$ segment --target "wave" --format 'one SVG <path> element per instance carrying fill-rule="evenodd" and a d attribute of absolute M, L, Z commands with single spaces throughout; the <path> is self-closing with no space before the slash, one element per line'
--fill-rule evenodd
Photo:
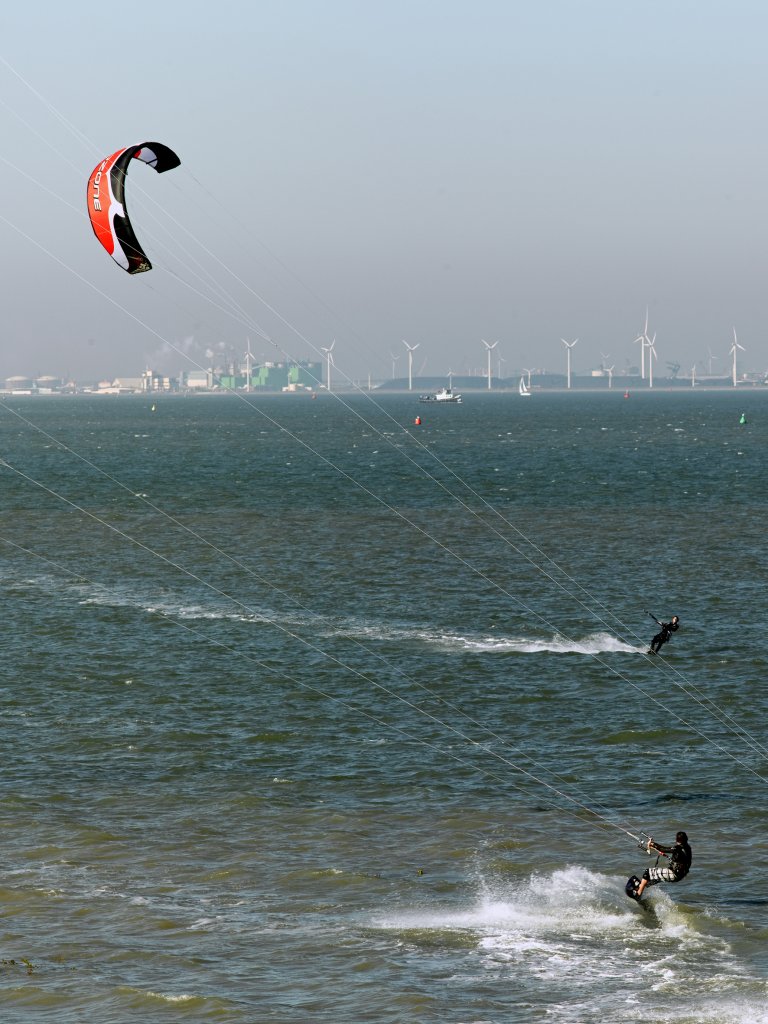
<path fill-rule="evenodd" d="M 576 654 L 591 655 L 607 653 L 645 653 L 646 647 L 635 647 L 604 631 L 587 634 L 579 639 L 567 638 L 558 633 L 541 639 L 522 636 L 490 636 L 483 634 L 476 635 L 439 630 L 422 627 L 390 626 L 383 624 L 369 624 L 349 623 L 337 628 L 337 635 L 353 635 L 377 641 L 418 642 L 447 649 L 481 653 L 556 654 Z"/>
<path fill-rule="evenodd" d="M 459 636 L 445 639 L 462 645 L 466 649 L 480 652 L 503 653 L 507 652 L 524 653 L 580 654 L 591 655 L 605 653 L 638 653 L 646 649 L 631 646 L 608 632 L 594 632 L 577 640 L 557 634 L 547 638 L 535 639 L 524 637 L 471 637 Z"/>
<path fill-rule="evenodd" d="M 395 643 L 414 643 L 456 651 L 496 654 L 568 654 L 591 655 L 614 653 L 629 654 L 645 653 L 646 646 L 635 647 L 606 631 L 588 633 L 580 638 L 568 638 L 558 633 L 542 638 L 464 633 L 435 628 L 427 624 L 418 624 L 362 621 L 355 618 L 330 618 L 306 609 L 296 609 L 292 614 L 267 606 L 234 609 L 222 599 L 188 601 L 176 594 L 123 585 L 107 587 L 85 582 L 61 581 L 48 574 L 27 576 L 15 582 L 30 589 L 41 589 L 48 593 L 58 584 L 58 590 L 75 593 L 82 604 L 118 608 L 127 608 L 186 621 L 226 621 L 264 625 L 276 623 L 290 631 L 309 630 L 316 637 L 388 644 Z"/>
<path fill-rule="evenodd" d="M 520 949 L 527 948 L 534 939 L 544 943 L 546 937 L 568 932 L 575 924 L 599 937 L 612 932 L 626 936 L 644 923 L 642 917 L 624 895 L 622 882 L 577 866 L 573 866 L 545 875 L 532 875 L 526 882 L 507 888 L 481 884 L 481 897 L 470 907 L 461 911 L 415 912 L 384 918 L 379 923 L 380 927 L 402 931 L 429 929 L 469 929 L 478 933 L 478 943 L 486 948 L 502 947 L 511 952 L 521 942 Z"/>
<path fill-rule="evenodd" d="M 438 944 L 453 948 L 470 943 L 488 976 L 495 976 L 499 984 L 514 984 L 533 1004 L 542 996 L 548 1004 L 548 1019 L 563 1024 L 576 1020 L 653 1021 L 707 1021 L 734 1024 L 768 1021 L 764 998 L 765 983 L 748 970 L 723 935 L 723 921 L 717 922 L 717 934 L 706 914 L 695 910 L 659 887 L 647 898 L 645 910 L 625 898 L 624 880 L 573 866 L 544 875 L 533 874 L 520 883 L 500 887 L 481 883 L 479 896 L 464 909 L 421 909 L 382 915 L 373 922 L 373 927 L 395 935 L 401 944 L 430 948 Z"/>

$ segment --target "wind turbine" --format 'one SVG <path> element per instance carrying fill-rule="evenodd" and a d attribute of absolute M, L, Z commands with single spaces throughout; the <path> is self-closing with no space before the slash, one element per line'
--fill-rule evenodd
<path fill-rule="evenodd" d="M 654 347 L 656 338 L 656 333 L 654 333 L 653 339 L 650 340 L 646 339 L 649 356 L 649 388 L 653 388 L 653 359 L 658 358 Z"/>
<path fill-rule="evenodd" d="M 696 382 L 695 378 L 696 364 L 694 363 L 691 369 L 691 387 L 695 387 Z"/>
<path fill-rule="evenodd" d="M 492 344 L 489 343 L 483 339 L 481 340 L 487 351 L 487 378 L 488 382 L 487 386 L 490 391 L 491 387 L 492 375 L 491 370 L 491 353 L 493 349 L 495 349 L 498 344 L 498 340 Z"/>
<path fill-rule="evenodd" d="M 452 390 L 452 380 L 453 372 L 450 368 L 447 375 L 448 376 L 449 384 L 449 391 Z"/>
<path fill-rule="evenodd" d="M 252 391 L 252 365 L 253 357 L 250 348 L 250 340 L 247 336 L 247 346 L 245 354 L 246 372 L 246 392 L 249 393 Z"/>
<path fill-rule="evenodd" d="M 321 347 L 326 354 L 326 385 L 329 395 L 331 392 L 331 368 L 336 366 L 333 355 L 334 346 L 337 342 L 335 337 L 329 348 L 325 348 L 322 344 Z"/>
<path fill-rule="evenodd" d="M 648 307 L 646 307 L 646 315 L 643 333 L 636 338 L 634 343 L 641 343 L 641 379 L 645 380 L 645 349 L 648 343 L 648 319 L 649 315 L 648 311 Z"/>
<path fill-rule="evenodd" d="M 502 365 L 506 360 L 499 354 L 497 358 L 498 360 L 498 367 L 497 374 L 499 381 L 501 381 L 502 375 Z"/>
<path fill-rule="evenodd" d="M 737 387 L 737 350 L 745 351 L 744 347 L 739 344 L 737 340 L 736 332 L 734 326 L 733 330 L 734 340 L 731 349 L 729 350 L 733 357 L 732 366 L 732 376 L 733 386 Z"/>
<path fill-rule="evenodd" d="M 400 355 L 390 352 L 390 356 L 392 360 L 392 379 L 395 380 L 396 369 L 395 364 L 399 359 Z"/>
<path fill-rule="evenodd" d="M 561 338 L 562 343 L 565 345 L 567 352 L 567 389 L 571 389 L 571 351 L 574 346 L 578 342 L 578 338 L 571 342 L 570 343 Z"/>
<path fill-rule="evenodd" d="M 410 346 L 403 338 L 403 342 L 408 352 L 408 377 L 409 383 L 408 388 L 410 392 L 412 389 L 412 373 L 413 351 L 420 346 L 418 342 L 416 345 Z"/>
<path fill-rule="evenodd" d="M 609 382 L 608 387 L 612 389 L 612 380 L 613 372 L 615 367 L 615 363 L 614 365 L 605 368 L 605 372 L 608 374 Z"/>
<path fill-rule="evenodd" d="M 711 348 L 708 348 L 709 361 L 708 365 L 709 373 L 710 378 L 713 373 L 713 369 L 712 365 L 713 359 L 718 359 L 719 357 L 713 355 Z"/>

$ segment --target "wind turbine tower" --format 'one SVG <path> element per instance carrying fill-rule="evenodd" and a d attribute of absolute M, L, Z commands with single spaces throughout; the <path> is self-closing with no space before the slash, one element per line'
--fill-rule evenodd
<path fill-rule="evenodd" d="M 396 363 L 399 359 L 400 355 L 390 352 L 390 356 L 392 360 L 392 378 L 394 382 L 396 371 Z"/>
<path fill-rule="evenodd" d="M 494 348 L 495 349 L 499 342 L 497 341 L 492 344 L 489 343 L 483 339 L 481 339 L 487 351 L 487 386 L 490 391 L 492 386 L 491 353 Z"/>
<path fill-rule="evenodd" d="M 571 342 L 564 341 L 566 339 L 560 339 L 565 346 L 567 351 L 567 389 L 571 389 L 571 351 L 574 346 L 578 342 L 578 338 Z"/>
<path fill-rule="evenodd" d="M 730 350 L 729 350 L 732 357 L 732 378 L 733 386 L 737 387 L 737 350 L 745 351 L 744 347 L 739 344 L 737 340 L 736 332 L 734 326 L 733 333 L 734 340 Z"/>
<path fill-rule="evenodd" d="M 247 348 L 245 353 L 246 375 L 246 392 L 249 393 L 252 391 L 252 371 L 253 357 L 250 348 L 250 339 L 247 337 Z"/>
<path fill-rule="evenodd" d="M 329 347 L 321 347 L 322 351 L 326 353 L 326 387 L 328 392 L 331 393 L 331 366 L 334 365 L 332 353 L 335 343 L 335 338 Z"/>
<path fill-rule="evenodd" d="M 648 336 L 648 306 L 646 309 L 646 315 L 643 333 L 636 338 L 634 343 L 640 343 L 641 347 L 641 379 L 645 380 L 645 349 L 647 346 L 649 341 Z"/>
<path fill-rule="evenodd" d="M 412 375 L 413 353 L 419 346 L 419 342 L 411 347 L 404 339 L 403 342 L 408 352 L 408 388 L 410 392 L 412 389 Z"/>

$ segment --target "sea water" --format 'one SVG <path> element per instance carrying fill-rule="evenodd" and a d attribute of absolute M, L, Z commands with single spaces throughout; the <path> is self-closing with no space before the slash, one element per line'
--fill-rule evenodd
<path fill-rule="evenodd" d="M 467 395 L 463 405 L 423 408 L 408 396 L 5 399 L 0 408 L 0 565 L 4 618 L 0 704 L 2 841 L 0 987 L 2 1021 L 117 1024 L 132 1022 L 450 1022 L 456 1024 L 766 1021 L 768 965 L 766 806 L 766 542 L 768 394 L 738 392 Z M 691 837 L 694 867 L 685 882 L 649 890 L 646 910 L 624 897 L 625 878 L 652 864 L 628 832 L 670 842 L 680 827 Z M 648 614 L 681 617 L 681 628 L 655 661 L 644 653 L 656 627 Z"/>

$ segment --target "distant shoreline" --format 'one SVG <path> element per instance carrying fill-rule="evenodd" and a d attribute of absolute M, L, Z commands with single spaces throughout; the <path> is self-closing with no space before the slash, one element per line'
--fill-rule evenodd
<path fill-rule="evenodd" d="M 212 390 L 201 389 L 178 391 L 128 391 L 122 392 L 90 390 L 68 391 L 0 390 L 0 399 L 23 398 L 81 398 L 128 399 L 140 398 L 151 401 L 173 398 L 220 397 L 315 399 L 329 397 L 329 393 L 324 389 L 309 391 L 238 390 L 221 388 Z M 641 384 L 617 385 L 613 387 L 581 385 L 569 389 L 555 385 L 533 385 L 531 395 L 555 395 L 572 396 L 581 394 L 614 396 L 618 397 L 661 394 L 683 394 L 688 393 L 727 394 L 764 392 L 768 395 L 768 382 L 741 382 L 734 388 L 732 384 L 669 384 L 656 385 L 652 388 Z M 435 389 L 426 385 L 411 390 L 398 388 L 339 385 L 334 387 L 330 396 L 348 396 L 363 393 L 367 395 L 390 395 L 418 399 L 422 395 Z M 499 396 L 520 398 L 517 387 L 471 387 L 464 384 L 456 388 L 466 400 Z"/>

